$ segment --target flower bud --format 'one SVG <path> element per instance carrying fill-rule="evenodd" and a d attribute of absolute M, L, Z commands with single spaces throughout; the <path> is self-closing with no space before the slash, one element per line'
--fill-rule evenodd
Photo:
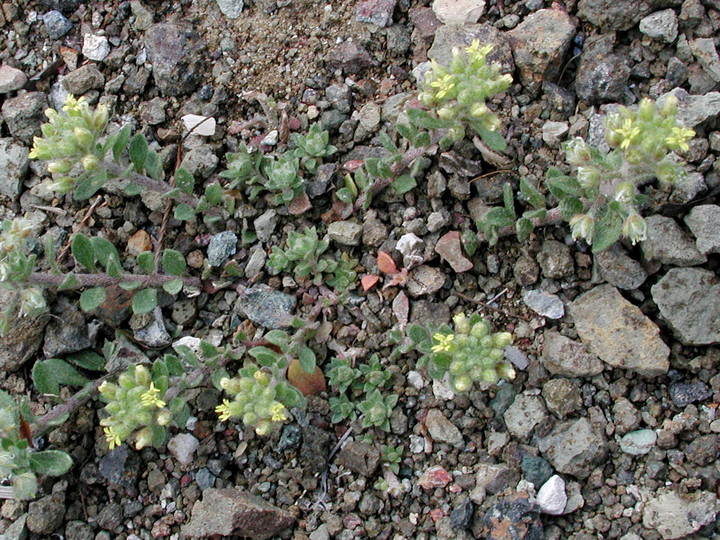
<path fill-rule="evenodd" d="M 463 313 L 459 313 L 453 316 L 453 321 L 455 328 L 456 333 L 467 334 L 470 332 L 470 322 L 468 317 Z"/>
<path fill-rule="evenodd" d="M 646 98 L 645 98 L 640 101 L 638 108 L 638 117 L 641 121 L 646 122 L 650 122 L 655 118 L 656 114 L 656 110 L 654 105 L 652 101 Z"/>
<path fill-rule="evenodd" d="M 572 237 L 577 240 L 579 238 L 585 239 L 591 245 L 594 231 L 594 220 L 592 216 L 588 214 L 577 214 L 571 218 L 569 223 L 571 228 Z"/>
<path fill-rule="evenodd" d="M 173 415 L 171 411 L 167 409 L 161 409 L 156 416 L 156 421 L 158 425 L 162 426 L 166 426 L 171 423 L 173 419 Z"/>
<path fill-rule="evenodd" d="M 590 149 L 586 142 L 581 138 L 574 138 L 564 144 L 564 149 L 566 154 L 566 158 L 569 164 L 576 166 L 582 165 L 590 161 L 592 157 Z"/>
<path fill-rule="evenodd" d="M 493 335 L 493 342 L 495 347 L 502 349 L 512 343 L 512 334 L 508 332 L 500 332 Z"/>
<path fill-rule="evenodd" d="M 36 288 L 30 288 L 28 289 L 24 289 L 21 294 L 21 311 L 23 315 L 33 315 L 45 311 L 46 307 L 46 303 L 42 291 Z"/>
<path fill-rule="evenodd" d="M 490 329 L 488 324 L 484 321 L 479 321 L 473 325 L 470 331 L 470 335 L 477 338 L 482 338 L 488 335 Z"/>
<path fill-rule="evenodd" d="M 66 160 L 54 161 L 48 164 L 48 171 L 51 173 L 55 173 L 66 174 L 71 170 L 72 166 L 72 161 L 64 159 Z"/>
<path fill-rule="evenodd" d="M 659 110 L 660 114 L 665 117 L 676 116 L 678 100 L 675 96 L 671 94 L 666 97 L 663 103 Z"/>
<path fill-rule="evenodd" d="M 146 387 L 148 387 L 151 381 L 150 373 L 146 366 L 142 365 L 136 365 L 134 373 L 134 378 L 136 385 Z"/>
<path fill-rule="evenodd" d="M 474 104 L 471 109 L 470 113 L 473 117 L 478 118 L 482 117 L 489 112 L 487 106 L 482 102 Z"/>
<path fill-rule="evenodd" d="M 496 371 L 499 377 L 506 380 L 510 380 L 515 379 L 516 373 L 513 367 L 509 363 L 505 362 L 500 364 L 496 367 Z"/>
<path fill-rule="evenodd" d="M 266 373 L 262 371 L 258 370 L 253 374 L 253 378 L 254 378 L 256 382 L 264 386 L 266 386 L 270 381 L 270 376 Z"/>
<path fill-rule="evenodd" d="M 644 219 L 638 213 L 633 213 L 624 220 L 622 230 L 623 235 L 629 239 L 630 239 L 633 245 L 640 241 L 645 241 L 647 234 L 647 225 Z"/>
<path fill-rule="evenodd" d="M 78 144 L 82 147 L 86 147 L 92 143 L 93 135 L 88 129 L 79 127 L 74 127 L 73 133 Z"/>
<path fill-rule="evenodd" d="M 48 192 L 55 192 L 63 194 L 69 192 L 73 189 L 75 184 L 75 180 L 72 177 L 66 176 L 57 179 L 53 181 L 44 183 L 43 186 Z"/>
<path fill-rule="evenodd" d="M 255 428 L 255 431 L 258 436 L 264 436 L 268 434 L 272 428 L 272 424 L 270 421 L 264 420 L 259 422 Z"/>
<path fill-rule="evenodd" d="M 600 182 L 601 175 L 597 168 L 593 166 L 580 166 L 577 171 L 577 180 L 581 187 L 585 189 L 593 189 L 597 187 Z"/>
<path fill-rule="evenodd" d="M 624 182 L 619 184 L 616 189 L 615 200 L 621 203 L 626 204 L 632 204 L 635 198 L 636 189 L 634 184 L 630 182 Z"/>
<path fill-rule="evenodd" d="M 242 420 L 243 422 L 246 426 L 250 426 L 254 425 L 258 422 L 259 418 L 257 414 L 253 412 L 246 412 L 243 416 Z"/>
<path fill-rule="evenodd" d="M 87 154 L 82 160 L 82 164 L 83 168 L 87 171 L 95 171 L 99 163 L 99 159 L 95 155 L 91 154 Z"/>
<path fill-rule="evenodd" d="M 93 115 L 93 119 L 92 123 L 95 130 L 102 131 L 106 127 L 108 120 L 108 110 L 107 106 L 103 105 L 99 105 L 96 109 Z"/>
<path fill-rule="evenodd" d="M 149 427 L 146 427 L 137 432 L 136 438 L 135 445 L 136 450 L 141 450 L 145 447 L 151 444 L 152 440 L 152 432 Z"/>
<path fill-rule="evenodd" d="M 454 382 L 453 386 L 454 386 L 455 391 L 460 393 L 468 391 L 472 386 L 472 380 L 469 376 L 465 375 L 457 378 Z"/>
<path fill-rule="evenodd" d="M 454 120 L 457 115 L 456 111 L 452 106 L 447 106 L 441 108 L 437 110 L 437 114 L 441 119 L 446 120 Z"/>

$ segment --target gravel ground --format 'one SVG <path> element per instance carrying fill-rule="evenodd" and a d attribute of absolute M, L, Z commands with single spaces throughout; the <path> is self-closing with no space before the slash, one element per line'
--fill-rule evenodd
<path fill-rule="evenodd" d="M 161 449 L 107 448 L 97 419 L 101 404 L 91 402 L 39 443 L 68 450 L 76 462 L 70 475 L 41 482 L 41 496 L 35 502 L 3 502 L 0 523 L 1 538 L 130 539 L 190 537 L 452 539 L 719 538 L 720 367 L 720 208 L 717 204 L 720 95 L 720 4 L 715 0 L 569 0 L 565 2 L 477 0 L 208 0 L 171 2 L 48 0 L 13 0 L 0 8 L 0 194 L 4 218 L 26 213 L 44 231 L 69 235 L 88 206 L 38 189 L 47 169 L 26 157 L 47 106 L 60 107 L 69 92 L 109 106 L 114 124 L 129 123 L 148 137 L 170 171 L 182 146 L 183 165 L 204 182 L 216 179 L 242 141 L 283 148 L 287 134 L 319 121 L 339 150 L 308 190 L 312 207 L 300 215 L 241 197 L 234 217 L 212 225 L 172 221 L 164 243 L 184 254 L 190 267 L 235 265 L 241 276 L 213 295 L 161 297 L 161 310 L 148 317 L 129 316 L 120 296 L 92 316 L 78 312 L 72 294 L 57 293 L 50 317 L 19 321 L 0 343 L 0 388 L 30 398 L 38 414 L 53 404 L 35 392 L 29 375 L 33 361 L 100 347 L 120 327 L 123 355 L 152 359 L 182 335 L 226 343 L 239 329 L 256 336 L 289 314 L 302 317 L 313 309 L 321 291 L 269 273 L 265 256 L 294 230 L 311 224 L 330 236 L 333 257 L 346 252 L 359 260 L 358 274 L 378 274 L 377 253 L 383 251 L 411 270 L 406 284 L 364 292 L 358 283 L 347 301 L 323 311 L 324 339 L 314 344 L 320 365 L 341 353 L 361 361 L 376 352 L 391 374 L 391 391 L 400 397 L 387 432 L 346 423 L 332 424 L 328 405 L 333 389 L 309 399 L 308 409 L 264 439 L 240 424 L 220 423 L 213 409 L 221 397 L 213 388 L 192 393 L 193 419 Z M 524 245 L 509 237 L 468 255 L 457 240 L 478 231 L 474 223 L 502 196 L 502 185 L 524 176 L 538 184 L 550 165 L 566 169 L 560 144 L 574 135 L 602 145 L 604 116 L 618 107 L 670 93 L 679 98 L 681 119 L 698 133 L 683 156 L 691 173 L 673 191 L 647 184 L 649 238 L 639 246 L 619 244 L 598 256 L 573 241 L 566 226 L 538 230 Z M 494 45 L 493 57 L 515 78 L 511 89 L 492 100 L 508 144 L 506 156 L 482 156 L 469 142 L 434 157 L 414 190 L 400 197 L 387 189 L 368 210 L 339 216 L 330 195 L 354 161 L 376 154 L 382 130 L 392 134 L 430 59 L 447 60 L 453 47 L 476 38 Z M 462 311 L 483 313 L 497 331 L 512 331 L 516 341 L 506 353 L 519 374 L 513 382 L 458 394 L 415 368 L 416 352 L 394 356 L 389 331 L 408 322 L 440 324 Z M 132 255 L 150 246 L 162 223 L 163 201 L 102 192 L 86 222 L 86 233 L 101 233 Z M 182 138 L 184 114 L 211 116 L 218 122 L 213 135 Z M 382 444 L 402 448 L 402 459 L 394 473 L 382 459 Z"/>

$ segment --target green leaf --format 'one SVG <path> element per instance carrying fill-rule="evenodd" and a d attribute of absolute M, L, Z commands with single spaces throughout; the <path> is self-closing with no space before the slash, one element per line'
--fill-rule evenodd
<path fill-rule="evenodd" d="M 106 295 L 104 287 L 94 287 L 96 288 L 87 289 L 81 293 L 79 302 L 81 309 L 86 312 L 92 311 L 101 305 L 105 301 Z"/>
<path fill-rule="evenodd" d="M 502 152 L 506 149 L 507 145 L 502 135 L 499 131 L 491 131 L 482 126 L 480 122 L 474 121 L 469 122 L 483 141 L 489 148 L 497 152 Z"/>
<path fill-rule="evenodd" d="M 384 130 L 378 136 L 379 140 L 383 147 L 389 151 L 390 153 L 396 155 L 400 153 L 398 149 L 389 136 Z"/>
<path fill-rule="evenodd" d="M 281 330 L 274 329 L 276 330 L 271 330 L 264 335 L 263 338 L 272 344 L 284 350 L 288 346 L 290 339 L 287 333 Z"/>
<path fill-rule="evenodd" d="M 128 144 L 129 139 L 131 130 L 130 125 L 126 125 L 117 132 L 117 136 L 112 147 L 114 161 L 118 161 L 120 157 L 122 152 Z"/>
<path fill-rule="evenodd" d="M 623 222 L 620 216 L 616 213 L 608 210 L 603 217 L 599 221 L 595 223 L 594 230 L 594 235 L 592 243 L 592 253 L 598 253 L 603 251 L 615 243 L 621 236 Z"/>
<path fill-rule="evenodd" d="M 169 294 L 173 295 L 177 294 L 182 290 L 183 286 L 183 281 L 179 278 L 167 282 L 163 284 L 162 288 Z"/>
<path fill-rule="evenodd" d="M 418 324 L 412 324 L 407 327 L 407 335 L 413 342 L 417 344 L 430 339 L 429 331 L 424 327 Z"/>
<path fill-rule="evenodd" d="M 176 186 L 184 193 L 188 195 L 192 195 L 194 188 L 195 184 L 195 180 L 192 174 L 185 168 L 181 167 L 176 170 L 174 177 Z"/>
<path fill-rule="evenodd" d="M 516 230 L 519 242 L 525 242 L 529 236 L 534 228 L 532 223 L 528 218 L 522 217 L 517 220 L 516 225 Z"/>
<path fill-rule="evenodd" d="M 38 391 L 43 394 L 59 395 L 61 385 L 81 386 L 87 383 L 88 379 L 82 375 L 72 366 L 67 362 L 63 360 L 55 358 L 39 361 L 33 365 L 32 375 L 33 381 Z"/>
<path fill-rule="evenodd" d="M 66 452 L 55 450 L 46 450 L 32 453 L 30 456 L 30 465 L 32 470 L 37 473 L 49 476 L 60 476 L 69 471 L 73 464 L 72 458 Z"/>
<path fill-rule="evenodd" d="M 417 133 L 417 129 L 414 125 L 410 124 L 405 124 L 399 123 L 395 125 L 399 134 L 406 139 L 410 141 L 413 141 Z"/>
<path fill-rule="evenodd" d="M 107 268 L 109 259 L 113 257 L 119 261 L 119 255 L 114 245 L 106 239 L 101 237 L 93 237 L 91 240 L 94 253 L 96 258 L 103 266 Z"/>
<path fill-rule="evenodd" d="M 153 253 L 149 251 L 145 251 L 137 255 L 136 261 L 142 272 L 146 274 L 152 274 L 155 270 L 155 264 L 154 257 Z"/>
<path fill-rule="evenodd" d="M 221 386 L 220 381 L 224 378 L 230 378 L 230 375 L 226 369 L 222 368 L 220 369 L 214 370 L 211 376 L 211 382 L 216 389 L 221 391 L 223 390 Z"/>
<path fill-rule="evenodd" d="M 413 145 L 418 148 L 425 148 L 431 146 L 431 138 L 430 133 L 426 132 L 419 132 L 413 141 Z"/>
<path fill-rule="evenodd" d="M 135 196 L 140 194 L 143 190 L 142 186 L 132 182 L 128 182 L 123 189 L 126 195 L 131 196 Z"/>
<path fill-rule="evenodd" d="M 562 215 L 564 219 L 569 221 L 571 217 L 584 211 L 584 207 L 582 203 L 579 198 L 573 197 L 566 197 L 560 201 L 559 207 Z"/>
<path fill-rule="evenodd" d="M 345 187 L 337 190 L 335 193 L 338 199 L 342 202 L 346 204 L 350 204 L 354 201 L 354 197 L 350 189 Z"/>
<path fill-rule="evenodd" d="M 153 288 L 148 288 L 137 291 L 133 296 L 131 306 L 134 314 L 144 314 L 153 311 L 158 304 L 157 297 L 157 290 Z"/>
<path fill-rule="evenodd" d="M 528 202 L 532 206 L 537 209 L 544 208 L 546 207 L 546 199 L 530 182 L 527 178 L 521 177 L 519 185 L 521 194 L 524 200 Z"/>
<path fill-rule="evenodd" d="M 275 364 L 278 360 L 280 355 L 274 351 L 266 347 L 261 346 L 251 348 L 248 352 L 252 357 L 256 359 L 258 363 L 262 366 L 271 366 Z"/>
<path fill-rule="evenodd" d="M 493 207 L 486 214 L 483 221 L 490 225 L 498 227 L 504 227 L 513 225 L 516 217 L 504 207 Z"/>
<path fill-rule="evenodd" d="M 181 428 L 185 426 L 190 416 L 190 410 L 186 400 L 180 397 L 176 397 L 169 401 L 168 407 L 173 414 L 173 423 Z"/>
<path fill-rule="evenodd" d="M 416 126 L 426 129 L 438 129 L 448 127 L 448 123 L 441 119 L 433 117 L 425 110 L 415 108 L 407 110 L 408 119 Z"/>
<path fill-rule="evenodd" d="M 66 359 L 78 367 L 92 371 L 104 371 L 105 359 L 100 355 L 90 350 L 87 350 L 76 353 L 67 356 Z"/>
<path fill-rule="evenodd" d="M 147 141 L 143 135 L 138 132 L 130 141 L 128 149 L 129 155 L 135 169 L 138 173 L 142 173 L 148 150 L 148 145 Z"/>
<path fill-rule="evenodd" d="M 162 264 L 166 273 L 177 276 L 182 275 L 187 269 L 185 257 L 178 251 L 170 249 L 164 249 L 162 256 Z"/>
<path fill-rule="evenodd" d="M 380 159 L 376 158 L 367 158 L 364 163 L 366 169 L 369 175 L 376 177 L 380 176 L 379 167 Z M 357 172 L 356 175 L 357 177 Z"/>
<path fill-rule="evenodd" d="M 81 201 L 86 200 L 96 194 L 103 186 L 107 178 L 107 174 L 104 170 L 85 178 L 78 183 L 74 191 L 73 198 L 77 201 Z"/>
<path fill-rule="evenodd" d="M 316 365 L 316 357 L 314 352 L 308 346 L 303 346 L 300 350 L 298 358 L 302 369 L 304 371 L 307 373 L 314 373 Z"/>
<path fill-rule="evenodd" d="M 77 277 L 73 274 L 67 274 L 63 281 L 58 287 L 58 291 L 69 290 L 73 290 L 81 288 L 81 283 Z"/>
<path fill-rule="evenodd" d="M 144 168 L 147 174 L 152 178 L 157 181 L 161 181 L 163 176 L 162 164 L 159 157 L 158 153 L 154 150 L 150 150 L 147 154 L 144 164 Z"/>
<path fill-rule="evenodd" d="M 514 199 L 513 190 L 511 184 L 505 183 L 503 187 L 503 200 L 505 209 L 515 218 L 516 214 L 514 204 Z"/>
<path fill-rule="evenodd" d="M 195 211 L 189 204 L 181 203 L 175 207 L 174 214 L 174 218 L 180 221 L 187 221 L 193 219 L 195 216 Z"/>
<path fill-rule="evenodd" d="M 118 278 L 123 274 L 123 269 L 121 265 L 117 256 L 111 256 L 106 267 L 106 271 L 108 275 L 114 278 Z"/>
<path fill-rule="evenodd" d="M 402 195 L 410 191 L 417 186 L 416 180 L 411 175 L 402 175 L 395 179 L 392 183 L 392 185 L 397 194 Z"/>
<path fill-rule="evenodd" d="M 73 238 L 71 245 L 71 252 L 78 263 L 82 265 L 90 271 L 95 271 L 96 267 L 95 262 L 95 253 L 92 241 L 88 237 L 81 233 L 76 233 Z"/>
<path fill-rule="evenodd" d="M 222 200 L 222 196 L 224 191 L 222 187 L 219 183 L 212 183 L 206 187 L 205 192 L 205 196 L 209 204 L 215 206 L 219 204 Z"/>
<path fill-rule="evenodd" d="M 576 179 L 564 176 L 562 177 L 555 177 L 547 179 L 546 183 L 550 192 L 556 197 L 561 200 L 569 195 L 579 197 L 583 196 L 583 189 L 579 184 Z"/>
<path fill-rule="evenodd" d="M 393 173 L 389 163 L 385 160 L 380 160 L 378 163 L 378 175 L 384 179 L 388 179 L 392 177 Z"/>
<path fill-rule="evenodd" d="M 210 359 L 214 358 L 220 354 L 218 348 L 204 340 L 200 340 L 199 349 L 202 356 L 206 359 Z"/>
<path fill-rule="evenodd" d="M 547 216 L 547 210 L 543 208 L 540 209 L 530 210 L 523 213 L 523 217 L 531 220 L 535 219 L 544 220 Z"/>

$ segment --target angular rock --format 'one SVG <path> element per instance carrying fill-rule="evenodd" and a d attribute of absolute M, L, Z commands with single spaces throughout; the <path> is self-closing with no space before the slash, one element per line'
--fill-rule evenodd
<path fill-rule="evenodd" d="M 334 69 L 340 69 L 349 74 L 357 74 L 375 65 L 374 59 L 363 46 L 354 41 L 345 41 L 332 49 L 327 56 L 327 63 Z"/>
<path fill-rule="evenodd" d="M 139 454 L 129 449 L 127 445 L 125 444 L 113 449 L 100 460 L 99 469 L 100 474 L 112 485 L 121 486 L 127 488 L 134 487 L 137 482 L 139 476 L 141 464 Z"/>
<path fill-rule="evenodd" d="M 583 479 L 588 477 L 595 466 L 601 463 L 607 455 L 607 444 L 603 432 L 595 430 L 586 418 L 579 419 L 558 424 L 548 436 L 538 440 L 538 449 L 557 471 Z"/>
<path fill-rule="evenodd" d="M 107 37 L 93 34 L 85 34 L 83 42 L 82 52 L 85 57 L 90 60 L 100 62 L 106 59 L 110 52 L 110 44 Z"/>
<path fill-rule="evenodd" d="M 226 18 L 231 19 L 235 19 L 239 18 L 244 8 L 244 0 L 216 0 L 218 6 L 221 12 Z"/>
<path fill-rule="evenodd" d="M 565 313 L 565 308 L 563 302 L 558 296 L 539 289 L 536 289 L 523 292 L 523 302 L 534 311 L 542 316 L 552 319 L 559 319 L 563 317 Z"/>
<path fill-rule="evenodd" d="M 431 438 L 436 441 L 446 443 L 455 446 L 461 446 L 464 440 L 460 431 L 453 423 L 449 421 L 439 409 L 429 409 L 425 421 L 425 425 Z"/>
<path fill-rule="evenodd" d="M 406 268 L 411 268 L 424 262 L 424 258 L 425 244 L 423 240 L 413 233 L 406 233 L 399 238 L 396 244 L 395 248 L 403 257 L 403 266 Z"/>
<path fill-rule="evenodd" d="M 559 515 L 563 514 L 568 498 L 565 489 L 565 482 L 560 476 L 554 475 L 545 483 L 541 487 L 537 495 L 537 502 L 542 512 L 551 515 Z"/>
<path fill-rule="evenodd" d="M 407 285 L 407 289 L 410 296 L 415 297 L 431 294 L 438 291 L 444 284 L 446 280 L 445 274 L 437 268 L 426 265 L 420 265 L 412 270 L 409 274 Z"/>
<path fill-rule="evenodd" d="M 578 385 L 570 379 L 561 378 L 559 379 L 552 379 L 543 385 L 542 396 L 549 411 L 563 418 L 578 410 L 582 407 L 582 399 L 580 389 Z"/>
<path fill-rule="evenodd" d="M 640 21 L 639 26 L 640 32 L 655 40 L 667 43 L 672 43 L 677 38 L 678 32 L 678 19 L 674 9 L 667 9 L 650 14 Z"/>
<path fill-rule="evenodd" d="M 14 201 L 18 198 L 22 191 L 22 187 L 29 165 L 29 152 L 28 148 L 11 138 L 0 138 L 0 195 Z"/>
<path fill-rule="evenodd" d="M 34 533 L 49 536 L 62 524 L 66 509 L 63 498 L 56 495 L 49 495 L 29 504 L 26 523 L 28 530 Z"/>
<path fill-rule="evenodd" d="M 55 40 L 59 39 L 72 30 L 73 24 L 59 11 L 53 10 L 44 14 L 42 18 L 44 25 L 50 39 Z"/>
<path fill-rule="evenodd" d="M 720 454 L 720 435 L 714 434 L 710 434 L 697 437 L 685 447 L 685 455 L 689 461 L 701 466 L 706 466 L 716 462 Z"/>
<path fill-rule="evenodd" d="M 656 530 L 665 539 L 676 539 L 685 537 L 697 531 L 702 527 L 712 522 L 720 510 L 720 506 L 717 496 L 710 492 L 700 491 L 684 496 L 672 491 L 662 489 L 652 494 L 648 494 L 643 513 L 643 525 L 647 528 Z"/>
<path fill-rule="evenodd" d="M 485 0 L 434 0 L 432 6 L 432 10 L 440 21 L 447 25 L 454 25 L 475 24 L 484 13 L 486 4 Z"/>
<path fill-rule="evenodd" d="M 538 507 L 529 501 L 526 493 L 520 492 L 497 503 L 487 511 L 477 525 L 473 526 L 474 537 L 489 540 L 539 540 L 545 538 L 543 526 Z"/>
<path fill-rule="evenodd" d="M 588 353 L 585 346 L 562 335 L 556 331 L 547 331 L 544 335 L 544 345 L 541 359 L 543 365 L 551 374 L 568 377 L 592 377 L 602 372 L 604 368 L 603 363 L 594 354 Z"/>
<path fill-rule="evenodd" d="M 471 270 L 475 265 L 463 255 L 459 231 L 451 231 L 442 236 L 435 245 L 435 251 L 440 255 L 442 259 L 449 263 L 453 270 L 457 273 L 465 272 Z"/>
<path fill-rule="evenodd" d="M 53 318 L 47 326 L 45 334 L 45 339 L 43 349 L 46 358 L 61 356 L 91 348 L 93 344 L 90 339 L 87 325 L 86 325 L 84 316 L 70 305 L 66 304 L 61 304 L 62 308 L 61 315 L 62 319 L 57 319 Z"/>
<path fill-rule="evenodd" d="M 481 487 L 489 494 L 495 494 L 516 486 L 519 479 L 519 475 L 516 469 L 509 466 L 503 463 L 497 464 L 481 463 L 476 466 L 476 488 Z"/>
<path fill-rule="evenodd" d="M 254 226 L 259 241 L 264 242 L 268 242 L 270 239 L 277 225 L 278 220 L 277 213 L 274 209 L 270 209 L 254 220 Z"/>
<path fill-rule="evenodd" d="M 624 57 L 613 53 L 613 44 L 611 39 L 600 38 L 590 46 L 584 48 L 581 56 L 575 83 L 575 90 L 579 99 L 590 104 L 596 104 L 621 101 L 627 85 L 630 74 L 630 70 Z"/>
<path fill-rule="evenodd" d="M 202 78 L 204 65 L 206 61 L 206 46 L 201 37 L 191 25 L 168 23 L 153 24 L 145 33 L 145 41 L 148 57 L 153 65 L 153 76 L 156 84 L 163 95 L 172 96 L 182 95 L 194 91 Z"/>
<path fill-rule="evenodd" d="M 675 407 L 684 408 L 692 403 L 700 402 L 710 398 L 713 394 L 712 390 L 705 384 L 701 382 L 693 383 L 674 383 L 669 386 L 669 395 Z"/>
<path fill-rule="evenodd" d="M 353 221 L 339 221 L 331 223 L 328 227 L 328 235 L 330 239 L 342 245 L 356 246 L 360 244 L 360 240 L 362 236 L 363 229 L 362 225 Z"/>
<path fill-rule="evenodd" d="M 440 466 L 431 466 L 421 474 L 417 481 L 417 485 L 424 489 L 444 488 L 453 480 L 453 476 L 447 470 Z"/>
<path fill-rule="evenodd" d="M 428 58 L 435 61 L 444 66 L 448 66 L 452 59 L 452 47 L 466 48 L 476 39 L 482 44 L 493 44 L 493 49 L 487 57 L 488 63 L 495 62 L 500 63 L 503 73 L 510 73 L 515 70 L 511 47 L 506 36 L 494 27 L 488 24 L 474 24 L 461 26 L 453 25 L 446 25 L 438 27 L 432 46 L 428 52 Z"/>
<path fill-rule="evenodd" d="M 657 105 L 661 106 L 670 94 L 677 98 L 679 102 L 677 116 L 677 120 L 689 128 L 693 128 L 711 118 L 715 118 L 720 112 L 720 92 L 709 92 L 703 95 L 691 95 L 685 90 L 681 88 L 675 88 L 670 92 L 661 96 L 657 101 Z"/>
<path fill-rule="evenodd" d="M 701 205 L 694 207 L 684 219 L 684 221 L 689 228 L 696 239 L 696 246 L 699 252 L 703 254 L 714 253 L 720 253 L 720 225 L 720 206 L 716 205 Z"/>
<path fill-rule="evenodd" d="M 195 503 L 189 523 L 183 527 L 181 533 L 184 538 L 203 538 L 216 535 L 235 536 L 246 536 L 259 539 L 268 539 L 295 523 L 295 518 L 287 512 L 268 503 L 262 499 L 237 489 L 230 488 L 222 489 L 211 488 L 204 491 L 202 500 Z"/>
<path fill-rule="evenodd" d="M 629 432 L 620 439 L 619 444 L 620 448 L 624 453 L 632 455 L 644 455 L 650 452 L 655 446 L 657 439 L 657 435 L 655 431 L 650 429 L 643 429 L 635 431 Z"/>
<path fill-rule="evenodd" d="M 720 284 L 712 271 L 692 268 L 673 268 L 651 288 L 651 294 L 661 313 L 677 338 L 685 345 L 704 345 L 720 343 Z"/>
<path fill-rule="evenodd" d="M 105 78 L 95 64 L 87 64 L 72 71 L 63 78 L 62 83 L 65 89 L 70 93 L 76 96 L 80 96 L 92 89 L 102 89 L 105 83 Z"/>
<path fill-rule="evenodd" d="M 177 459 L 178 462 L 183 465 L 188 465 L 192 463 L 194 454 L 199 445 L 198 439 L 189 433 L 181 433 L 174 436 L 167 444 L 167 448 L 170 454 Z"/>
<path fill-rule="evenodd" d="M 609 283 L 622 290 L 634 290 L 641 286 L 647 278 L 647 273 L 641 264 L 627 255 L 625 251 L 619 244 L 615 244 L 610 248 L 594 255 L 594 262 L 598 271 L 599 275 Z"/>
<path fill-rule="evenodd" d="M 436 31 L 442 24 L 430 7 L 413 7 L 408 12 L 410 19 L 414 25 L 415 31 L 419 33 L 420 37 L 426 40 L 430 39 L 434 36 Z"/>
<path fill-rule="evenodd" d="M 294 296 L 275 290 L 265 284 L 256 284 L 251 287 L 241 290 L 237 305 L 250 320 L 267 328 L 274 329 L 286 327 L 290 325 L 293 319 L 293 312 L 297 300 Z"/>
<path fill-rule="evenodd" d="M 553 468 L 548 461 L 541 457 L 528 455 L 522 457 L 521 468 L 524 478 L 535 486 L 541 486 L 552 476 L 554 472 Z"/>
<path fill-rule="evenodd" d="M 578 4 L 578 17 L 583 20 L 586 20 L 604 31 L 627 30 L 635 25 L 644 17 L 652 11 L 652 7 L 648 4 L 655 2 L 642 0 L 580 0 Z"/>
<path fill-rule="evenodd" d="M 716 82 L 720 82 L 720 57 L 717 52 L 713 38 L 699 38 L 689 41 L 689 47 L 698 62 L 709 77 Z"/>
<path fill-rule="evenodd" d="M 3 64 L 0 68 L 0 94 L 6 94 L 23 88 L 27 82 L 28 78 L 22 71 L 11 66 Z"/>
<path fill-rule="evenodd" d="M 223 231 L 223 232 L 213 235 L 210 240 L 207 251 L 207 258 L 210 265 L 216 267 L 222 265 L 228 258 L 236 253 L 238 237 L 233 231 Z"/>
<path fill-rule="evenodd" d="M 555 240 L 550 239 L 543 242 L 543 246 L 537 256 L 537 261 L 541 268 L 545 277 L 552 279 L 561 279 L 569 276 L 574 273 L 574 263 L 568 246 Z"/>
<path fill-rule="evenodd" d="M 393 25 L 393 13 L 398 0 L 363 0 L 356 9 L 356 17 L 359 22 L 368 23 L 383 28 Z"/>
<path fill-rule="evenodd" d="M 143 316 L 134 315 L 131 321 L 131 325 L 134 331 L 133 335 L 135 340 L 147 347 L 160 349 L 168 346 L 173 341 L 165 326 L 165 321 L 160 307 L 156 307 L 152 312 Z M 140 317 L 147 317 L 143 321 L 142 326 L 135 326 L 134 321 Z"/>
<path fill-rule="evenodd" d="M 509 432 L 518 439 L 525 441 L 529 439 L 537 425 L 541 424 L 547 417 L 547 411 L 540 397 L 534 396 L 518 395 L 513 402 L 502 415 Z"/>
<path fill-rule="evenodd" d="M 344 445 L 338 455 L 338 462 L 346 468 L 354 472 L 363 476 L 372 476 L 379 465 L 381 457 L 380 452 L 373 446 L 369 444 L 357 441 L 351 441 Z"/>
<path fill-rule="evenodd" d="M 654 215 L 645 219 L 647 226 L 647 239 L 641 243 L 641 249 L 644 257 L 649 260 L 655 260 L 661 263 L 676 266 L 692 266 L 704 263 L 708 259 L 697 248 L 689 236 L 684 232 L 673 218 L 659 215 Z"/>
<path fill-rule="evenodd" d="M 219 159 L 214 150 L 210 145 L 203 144 L 188 151 L 183 157 L 181 165 L 185 169 L 196 178 L 203 179 L 208 179 L 219 163 Z"/>
<path fill-rule="evenodd" d="M 6 334 L 0 338 L 0 371 L 14 372 L 18 369 L 37 352 L 42 342 L 45 327 L 50 317 L 47 312 L 35 317 L 27 316 L 20 316 L 8 317 L 8 328 Z M 18 304 L 14 303 L 19 301 L 16 296 L 16 292 L 0 288 L 0 313 L 4 313 L 6 309 L 16 312 Z"/>
<path fill-rule="evenodd" d="M 562 65 L 562 60 L 568 48 L 575 33 L 575 27 L 566 11 L 555 9 L 541 9 L 530 14 L 515 28 L 507 33 L 512 50 L 515 62 L 520 71 L 520 78 L 523 84 L 527 86 L 538 88 L 543 80 L 555 80 Z"/>
<path fill-rule="evenodd" d="M 579 336 L 590 352 L 595 354 L 606 363 L 612 366 L 630 370 L 644 376 L 651 377 L 665 374 L 669 367 L 669 349 L 659 336 L 660 329 L 634 305 L 623 298 L 616 288 L 610 285 L 600 285 L 579 297 L 571 304 L 569 309 Z"/>
<path fill-rule="evenodd" d="M 11 135 L 28 145 L 32 145 L 33 137 L 41 135 L 40 126 L 46 119 L 44 112 L 48 107 L 48 103 L 46 94 L 42 92 L 29 92 L 19 96 L 5 100 L 2 106 L 2 114 L 4 118 Z"/>

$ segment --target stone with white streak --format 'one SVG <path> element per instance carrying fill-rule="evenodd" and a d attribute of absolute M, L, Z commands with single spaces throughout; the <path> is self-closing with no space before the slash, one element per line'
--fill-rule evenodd
<path fill-rule="evenodd" d="M 551 515 L 560 515 L 564 512 L 568 499 L 565 489 L 565 482 L 559 475 L 554 475 L 546 481 L 540 489 L 537 495 L 537 502 L 542 512 Z"/>
<path fill-rule="evenodd" d="M 181 117 L 186 130 L 191 131 L 194 135 L 205 136 L 211 136 L 215 134 L 216 128 L 216 121 L 213 117 L 208 117 L 192 114 L 188 114 Z"/>

